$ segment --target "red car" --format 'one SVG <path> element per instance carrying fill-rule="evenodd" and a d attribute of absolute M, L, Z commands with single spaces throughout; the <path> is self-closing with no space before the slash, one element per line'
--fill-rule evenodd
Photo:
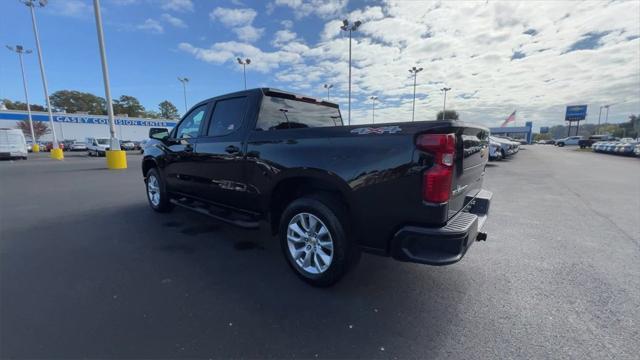
<path fill-rule="evenodd" d="M 48 142 L 47 144 L 46 142 L 46 151 L 49 152 L 53 149 L 53 144 L 52 142 Z M 60 149 L 64 150 L 64 143 L 60 142 L 59 145 Z"/>

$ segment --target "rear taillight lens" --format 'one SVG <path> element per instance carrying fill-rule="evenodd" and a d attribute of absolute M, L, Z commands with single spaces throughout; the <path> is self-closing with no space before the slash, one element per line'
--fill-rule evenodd
<path fill-rule="evenodd" d="M 418 136 L 416 147 L 419 149 L 429 153 L 434 156 L 434 165 L 423 173 L 423 197 L 424 201 L 436 203 L 442 203 L 448 201 L 450 197 L 453 174 L 453 166 L 455 158 L 456 141 L 455 134 L 426 134 Z"/>

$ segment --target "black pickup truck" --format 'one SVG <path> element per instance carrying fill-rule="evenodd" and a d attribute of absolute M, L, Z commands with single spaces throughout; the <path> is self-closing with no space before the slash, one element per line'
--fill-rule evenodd
<path fill-rule="evenodd" d="M 488 156 L 489 129 L 459 121 L 426 121 L 344 126 L 338 104 L 268 88 L 260 88 L 233 93 L 205 100 L 194 106 L 172 130 L 153 128 L 144 150 L 142 168 L 150 207 L 163 213 L 179 205 L 232 224 L 247 228 L 256 228 L 265 220 L 274 235 L 278 234 L 283 252 L 289 264 L 302 279 L 314 285 L 325 286 L 333 284 L 355 263 L 361 250 L 405 261 L 434 265 L 452 264 L 460 260 L 474 241 L 487 239 L 481 230 L 487 217 L 492 193 L 481 188 Z"/>

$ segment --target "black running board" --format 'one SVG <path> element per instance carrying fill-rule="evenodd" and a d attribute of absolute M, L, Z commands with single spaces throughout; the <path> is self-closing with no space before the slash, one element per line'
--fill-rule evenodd
<path fill-rule="evenodd" d="M 255 229 L 259 228 L 259 221 L 248 216 L 229 210 L 185 198 L 175 199 L 173 198 L 169 200 L 176 205 L 210 217 L 220 221 L 246 229 Z"/>

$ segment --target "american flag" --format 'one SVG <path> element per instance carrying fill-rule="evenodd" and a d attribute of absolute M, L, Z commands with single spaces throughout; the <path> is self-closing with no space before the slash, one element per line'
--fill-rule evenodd
<path fill-rule="evenodd" d="M 515 111 L 510 115 L 509 115 L 501 125 L 501 127 L 505 127 L 509 122 L 514 122 L 516 118 L 516 111 Z"/>

